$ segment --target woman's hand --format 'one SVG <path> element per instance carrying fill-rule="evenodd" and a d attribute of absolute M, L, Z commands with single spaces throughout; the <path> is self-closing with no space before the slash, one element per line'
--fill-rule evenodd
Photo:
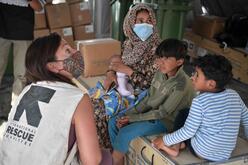
<path fill-rule="evenodd" d="M 109 69 L 113 70 L 117 72 L 125 73 L 126 75 L 131 76 L 133 72 L 133 71 L 130 67 L 126 65 L 121 62 L 111 62 L 109 66 Z"/>
<path fill-rule="evenodd" d="M 118 128 L 122 128 L 122 127 L 127 125 L 129 122 L 129 117 L 127 116 L 122 116 L 121 118 L 117 119 L 116 125 Z"/>

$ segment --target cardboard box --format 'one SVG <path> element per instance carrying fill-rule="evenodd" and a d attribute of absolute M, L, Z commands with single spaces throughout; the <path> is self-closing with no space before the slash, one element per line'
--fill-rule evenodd
<path fill-rule="evenodd" d="M 83 25 L 79 26 L 73 27 L 74 35 L 75 40 L 81 40 L 94 39 L 95 37 L 94 29 L 93 25 Z"/>
<path fill-rule="evenodd" d="M 35 18 L 34 29 L 38 29 L 47 28 L 46 19 L 44 9 L 43 12 L 35 12 Z"/>
<path fill-rule="evenodd" d="M 121 43 L 118 41 L 111 38 L 106 38 L 104 39 L 98 39 L 79 41 L 77 43 L 77 49 L 78 51 L 79 49 L 83 56 L 85 64 L 84 75 L 82 76 L 86 77 L 91 76 L 104 75 L 108 69 L 110 57 L 116 54 L 119 55 L 121 54 Z"/>
<path fill-rule="evenodd" d="M 82 2 L 78 3 L 70 4 L 70 11 L 72 23 L 73 26 L 75 26 L 89 24 L 91 23 L 91 16 L 89 8 L 89 3 L 87 2 Z"/>
<path fill-rule="evenodd" d="M 125 154 L 125 165 L 176 165 L 174 164 L 179 165 L 200 164 L 211 165 L 212 163 L 210 162 L 195 156 L 188 150 L 190 149 L 185 149 L 180 151 L 180 155 L 176 157 L 168 156 L 168 154 L 162 151 L 157 149 L 153 146 L 152 147 L 151 141 L 159 136 L 165 135 L 163 134 L 159 134 L 161 135 L 157 135 L 141 137 L 136 138 L 130 142 L 127 154 Z M 222 165 L 239 165 L 246 164 L 243 162 L 247 162 L 247 150 L 248 144 L 246 140 L 239 137 L 238 136 L 236 146 L 229 159 L 226 161 L 221 162 Z"/>
<path fill-rule="evenodd" d="M 71 19 L 70 14 L 69 7 L 67 3 L 60 3 L 62 4 L 46 5 L 45 7 L 47 16 L 48 24 L 50 28 L 50 29 L 54 29 L 64 27 L 71 26 Z"/>
<path fill-rule="evenodd" d="M 34 30 L 34 39 L 36 39 L 40 37 L 46 36 L 50 34 L 49 29 L 37 29 L 39 30 Z"/>
<path fill-rule="evenodd" d="M 192 29 L 195 33 L 207 38 L 214 38 L 215 35 L 223 31 L 224 27 L 224 22 L 225 24 L 224 18 L 219 17 L 215 16 L 197 16 L 194 22 L 193 21 L 193 25 Z"/>
<path fill-rule="evenodd" d="M 74 43 L 73 32 L 71 27 L 63 27 L 65 28 L 52 29 L 51 32 L 52 33 L 56 32 L 57 33 L 64 39 L 68 42 L 70 46 L 74 47 Z"/>

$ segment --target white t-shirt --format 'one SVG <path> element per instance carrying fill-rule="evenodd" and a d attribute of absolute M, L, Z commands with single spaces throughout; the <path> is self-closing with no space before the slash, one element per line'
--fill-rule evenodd
<path fill-rule="evenodd" d="M 36 84 L 31 84 L 24 89 L 20 95 L 16 103 L 11 110 L 4 134 L 0 151 L 0 165 L 60 165 L 64 163 L 68 153 L 68 148 L 69 132 L 71 124 L 71 120 L 74 112 L 79 102 L 83 96 L 81 90 L 69 84 L 60 82 L 39 82 Z"/>

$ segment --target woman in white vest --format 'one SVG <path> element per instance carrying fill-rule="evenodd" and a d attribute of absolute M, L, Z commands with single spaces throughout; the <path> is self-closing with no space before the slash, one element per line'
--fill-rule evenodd
<path fill-rule="evenodd" d="M 29 83 L 22 92 L 17 100 L 10 113 L 4 134 L 0 151 L 0 165 L 59 165 L 63 165 L 75 141 L 77 143 L 79 151 L 79 158 L 82 164 L 86 164 L 95 165 L 100 163 L 101 159 L 101 153 L 99 146 L 93 114 L 93 109 L 88 95 L 84 95 L 81 90 L 73 85 L 69 78 L 65 77 L 63 73 L 78 74 L 83 67 L 83 63 L 81 54 L 72 48 L 57 34 L 53 34 L 35 40 L 27 50 L 25 63 L 26 67 L 26 76 Z"/>

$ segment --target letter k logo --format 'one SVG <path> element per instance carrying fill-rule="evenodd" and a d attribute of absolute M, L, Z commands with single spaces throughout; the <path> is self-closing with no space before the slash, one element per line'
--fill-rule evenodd
<path fill-rule="evenodd" d="M 26 116 L 28 124 L 35 127 L 39 127 L 38 126 L 42 117 L 38 103 L 38 101 L 49 103 L 49 102 L 51 99 L 55 92 L 55 90 L 43 87 L 37 86 L 31 86 L 31 87 L 24 95 L 20 101 L 15 114 L 14 116 L 14 120 L 19 121 L 19 120 L 25 109 L 26 113 Z"/>

